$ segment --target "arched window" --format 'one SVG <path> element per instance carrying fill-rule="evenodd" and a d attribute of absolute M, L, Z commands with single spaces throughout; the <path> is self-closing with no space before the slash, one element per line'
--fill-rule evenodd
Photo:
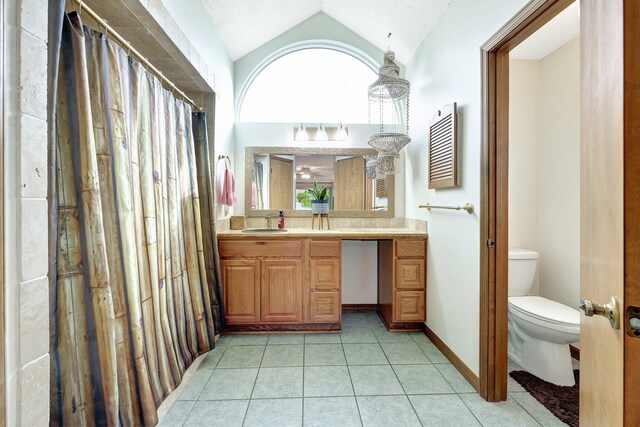
<path fill-rule="evenodd" d="M 314 123 L 368 123 L 367 86 L 377 79 L 376 72 L 356 57 L 340 51 L 326 48 L 307 48 L 290 53 L 280 57 L 269 64 L 252 81 L 243 98 L 238 121 L 245 122 Z"/>

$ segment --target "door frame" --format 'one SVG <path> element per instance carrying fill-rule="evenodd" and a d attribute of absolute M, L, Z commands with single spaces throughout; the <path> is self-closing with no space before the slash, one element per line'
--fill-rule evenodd
<path fill-rule="evenodd" d="M 5 28 L 4 24 L 5 12 L 5 4 L 3 0 L 0 4 L 0 308 L 1 306 L 0 315 L 0 426 L 6 426 L 6 365 L 5 348 L 6 330 L 5 317 L 6 313 L 5 296 L 5 184 L 5 171 L 4 167 L 5 157 L 5 62 Z"/>
<path fill-rule="evenodd" d="M 640 393 L 640 366 L 637 362 L 640 352 L 640 339 L 627 328 L 628 321 L 626 315 L 631 306 L 640 307 L 640 221 L 638 217 L 640 206 L 640 143 L 640 86 L 636 83 L 640 77 L 640 25 L 640 2 L 625 0 L 624 4 L 623 21 L 624 32 L 623 36 L 624 50 L 624 132 L 623 136 L 624 188 L 623 193 L 624 207 L 624 302 L 621 313 L 621 328 L 628 331 L 624 335 L 623 347 L 624 361 L 624 390 L 623 417 L 625 425 L 640 425 L 640 409 L 637 398 Z"/>
<path fill-rule="evenodd" d="M 507 265 L 508 261 L 508 138 L 509 118 L 508 114 L 509 98 L 509 52 L 576 0 L 532 0 L 512 18 L 481 47 L 482 110 L 480 237 L 480 395 L 488 401 L 502 401 L 507 399 L 508 331 L 507 315 L 508 299 Z"/>

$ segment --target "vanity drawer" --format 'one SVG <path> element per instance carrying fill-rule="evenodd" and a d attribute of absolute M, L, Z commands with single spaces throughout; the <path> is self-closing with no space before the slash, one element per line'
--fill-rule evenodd
<path fill-rule="evenodd" d="M 265 241 L 256 240 L 252 241 L 220 240 L 219 245 L 220 256 L 223 258 L 232 257 L 244 258 L 265 257 L 302 257 L 303 251 L 302 240 L 286 240 L 281 241 L 277 240 Z"/>
<path fill-rule="evenodd" d="M 341 264 L 339 259 L 312 259 L 310 262 L 311 289 L 326 290 L 340 290 L 341 274 Z"/>
<path fill-rule="evenodd" d="M 395 263 L 395 289 L 398 290 L 407 289 L 424 290 L 426 278 L 425 271 L 425 259 L 397 259 Z"/>
<path fill-rule="evenodd" d="M 336 323 L 340 321 L 340 315 L 341 305 L 339 292 L 318 292 L 312 291 L 310 295 L 309 318 L 311 323 Z"/>
<path fill-rule="evenodd" d="M 426 320 L 425 315 L 425 291 L 396 291 L 394 297 L 394 322 L 422 322 Z"/>
<path fill-rule="evenodd" d="M 309 244 L 310 244 L 310 255 L 312 258 L 317 257 L 326 257 L 339 258 L 341 255 L 341 240 L 328 240 L 324 241 L 320 240 L 311 240 Z"/>
<path fill-rule="evenodd" d="M 426 240 L 395 240 L 395 257 L 405 257 L 424 258 L 426 254 Z"/>

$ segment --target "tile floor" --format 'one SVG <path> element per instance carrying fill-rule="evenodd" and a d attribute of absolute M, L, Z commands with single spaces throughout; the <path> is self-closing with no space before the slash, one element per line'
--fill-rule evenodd
<path fill-rule="evenodd" d="M 560 426 L 564 425 L 509 376 L 509 399 L 504 403 L 486 403 L 430 341 L 421 333 L 389 333 L 375 313 L 344 313 L 342 334 L 229 335 L 220 337 L 216 348 L 208 354 L 162 422 L 160 426 L 332 426 L 493 426 Z M 520 368 L 511 361 L 510 370 Z"/>

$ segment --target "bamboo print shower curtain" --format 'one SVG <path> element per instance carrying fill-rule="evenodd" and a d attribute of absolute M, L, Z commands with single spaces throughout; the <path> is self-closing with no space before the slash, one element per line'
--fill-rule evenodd
<path fill-rule="evenodd" d="M 157 407 L 180 382 L 185 371 L 197 355 L 213 348 L 215 332 L 211 308 L 218 305 L 208 286 L 198 191 L 198 177 L 190 107 L 162 88 L 160 82 L 107 37 L 83 27 L 78 15 L 64 17 L 57 91 L 56 185 L 57 215 L 57 280 L 53 296 L 54 314 L 53 365 L 58 387 L 53 393 L 52 423 L 62 425 L 153 425 L 157 423 Z"/>

